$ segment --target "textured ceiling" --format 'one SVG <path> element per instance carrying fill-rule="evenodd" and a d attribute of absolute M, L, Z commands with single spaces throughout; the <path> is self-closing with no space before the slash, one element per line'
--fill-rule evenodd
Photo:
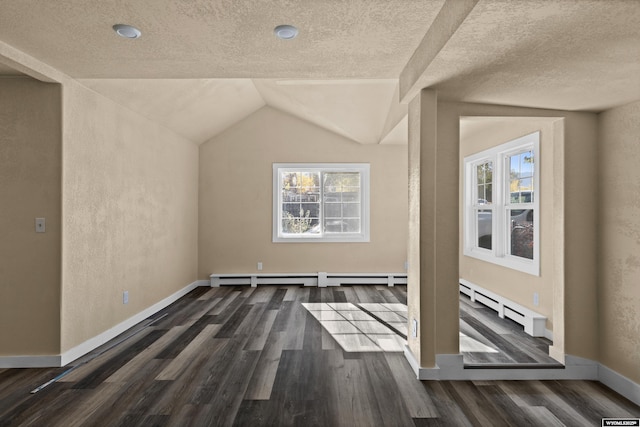
<path fill-rule="evenodd" d="M 365 0 L 180 0 L 0 0 L 0 41 L 54 67 L 121 104 L 162 124 L 200 144 L 263 106 L 272 106 L 362 143 L 403 144 L 407 139 L 406 105 L 400 104 L 396 82 L 418 46 L 426 46 L 432 57 L 421 56 L 418 86 L 436 88 L 440 99 L 566 110 L 598 111 L 640 100 L 640 0 Z M 115 22 L 137 25 L 144 34 L 138 41 L 118 38 L 110 28 Z M 285 23 L 297 25 L 301 32 L 295 40 L 281 41 L 273 35 L 273 26 Z M 453 22 L 449 12 L 467 8 L 461 20 Z"/>
<path fill-rule="evenodd" d="M 398 112 L 389 119 L 396 126 L 406 114 L 406 106 L 398 104 L 397 81 L 393 79 L 342 81 L 216 79 L 81 79 L 81 83 L 122 105 L 170 128 L 179 134 L 199 144 L 210 139 L 263 106 L 268 105 L 330 130 L 362 144 L 379 144 L 383 137 L 384 127 L 391 110 Z M 398 142 L 399 134 L 387 142 L 392 143 L 406 143 L 406 137 Z"/>
<path fill-rule="evenodd" d="M 126 107 L 152 120 L 162 124 L 194 142 L 201 144 L 264 106 L 265 102 L 250 79 L 92 79 L 90 80 L 80 80 L 82 84 Z"/>
<path fill-rule="evenodd" d="M 478 3 L 445 46 L 427 68 L 424 83 L 437 89 L 440 98 L 469 102 L 524 106 L 565 110 L 584 110 L 599 111 L 640 99 L 640 0 L 528 0 L 524 1 L 484 0 Z"/>
<path fill-rule="evenodd" d="M 0 39 L 76 78 L 302 78 L 397 78 L 399 74 L 443 4 L 444 0 L 275 0 L 244 1 L 234 0 L 138 0 L 134 1 L 114 0 L 0 0 Z M 134 41 L 117 37 L 110 27 L 118 22 L 137 26 L 142 32 L 142 37 Z M 279 24 L 292 24 L 300 29 L 297 39 L 285 41 L 276 38 L 272 30 Z"/>

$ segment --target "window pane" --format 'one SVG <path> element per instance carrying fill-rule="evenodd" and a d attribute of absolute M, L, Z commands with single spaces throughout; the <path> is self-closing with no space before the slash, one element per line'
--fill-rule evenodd
<path fill-rule="evenodd" d="M 324 208 L 325 217 L 330 218 L 340 218 L 342 214 L 341 209 L 341 204 L 339 203 L 325 203 Z"/>
<path fill-rule="evenodd" d="M 320 216 L 320 204 L 318 203 L 303 203 L 299 206 L 301 206 L 301 215 L 299 216 L 306 216 L 312 218 L 319 218 Z"/>
<path fill-rule="evenodd" d="M 343 190 L 341 194 L 341 200 L 344 202 L 359 202 L 360 200 L 360 188 L 358 187 L 346 186 L 341 190 Z"/>
<path fill-rule="evenodd" d="M 325 190 L 330 191 L 336 192 L 341 192 L 343 187 L 360 187 L 360 172 L 326 172 L 324 175 L 324 184 Z"/>
<path fill-rule="evenodd" d="M 510 222 L 511 244 L 510 251 L 511 255 L 533 260 L 534 242 L 534 226 L 533 215 L 534 211 L 531 209 L 525 209 L 523 210 L 512 210 L 509 212 Z"/>
<path fill-rule="evenodd" d="M 476 167 L 477 181 L 477 183 L 479 187 L 483 185 L 485 182 L 485 174 L 484 172 L 485 164 L 481 164 Z"/>
<path fill-rule="evenodd" d="M 325 224 L 324 231 L 328 233 L 338 233 L 342 232 L 342 228 L 343 222 L 341 219 L 325 219 Z"/>
<path fill-rule="evenodd" d="M 358 218 L 360 217 L 360 204 L 358 203 L 348 203 L 342 205 L 343 212 L 343 216 L 345 217 Z"/>
<path fill-rule="evenodd" d="M 476 222 L 478 235 L 477 240 L 478 238 L 477 245 L 478 247 L 491 250 L 492 248 L 492 210 L 478 210 L 476 213 Z"/>
<path fill-rule="evenodd" d="M 488 204 L 492 203 L 492 176 L 493 172 L 492 167 L 492 162 L 486 162 L 476 166 L 477 182 L 477 204 Z"/>
<path fill-rule="evenodd" d="M 285 214 L 289 214 L 294 217 L 300 217 L 301 215 L 300 208 L 300 204 L 298 203 L 283 203 L 282 205 L 283 219 L 285 215 Z M 304 215 L 304 213 L 301 214 Z"/>
<path fill-rule="evenodd" d="M 477 190 L 477 203 L 480 204 L 486 204 L 487 202 L 486 198 L 485 197 L 485 188 L 483 184 L 482 185 L 478 185 Z"/>
<path fill-rule="evenodd" d="M 513 156 L 509 156 L 510 162 L 510 172 L 513 180 L 514 179 L 518 179 L 520 176 L 520 155 L 511 155 Z"/>
<path fill-rule="evenodd" d="M 534 166 L 534 159 L 532 150 L 527 152 L 522 153 L 520 162 L 521 168 L 520 172 L 522 176 L 533 176 Z"/>
<path fill-rule="evenodd" d="M 352 233 L 359 233 L 360 231 L 360 220 L 358 219 L 347 219 L 343 221 L 343 232 Z"/>
<path fill-rule="evenodd" d="M 361 196 L 360 187 L 361 177 L 359 172 L 328 172 L 323 175 L 323 188 L 324 192 L 323 196 L 324 208 L 324 231 L 328 233 L 360 233 L 360 204 Z"/>
<path fill-rule="evenodd" d="M 533 178 L 534 170 L 534 154 L 532 150 L 509 156 L 510 170 L 509 184 L 510 190 L 510 203 L 532 203 L 534 196 Z"/>
<path fill-rule="evenodd" d="M 349 165 L 345 164 L 334 164 L 326 166 L 317 164 L 308 164 L 292 165 L 280 164 L 274 167 L 274 175 L 279 181 L 274 189 L 274 204 L 279 205 L 279 211 L 274 223 L 273 241 L 284 241 L 288 238 L 295 238 L 313 235 L 323 241 L 324 233 L 335 233 L 329 239 L 341 239 L 340 233 L 349 233 L 343 238 L 347 241 L 369 241 L 368 228 L 361 230 L 363 224 L 368 225 L 368 205 L 362 204 L 363 194 L 362 185 L 369 183 L 369 166 L 364 164 Z"/>
<path fill-rule="evenodd" d="M 294 217 L 287 213 L 283 215 L 282 225 L 282 229 L 283 233 L 290 234 L 302 234 L 311 235 L 320 233 L 319 220 L 306 217 Z"/>

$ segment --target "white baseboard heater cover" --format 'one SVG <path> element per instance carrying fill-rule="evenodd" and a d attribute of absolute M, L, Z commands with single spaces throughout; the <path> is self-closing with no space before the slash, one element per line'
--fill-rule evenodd
<path fill-rule="evenodd" d="M 316 273 L 292 273 L 280 274 L 276 273 L 254 274 L 221 274 L 215 273 L 210 275 L 210 286 L 217 287 L 224 285 L 249 285 L 255 288 L 258 284 L 263 285 L 299 284 L 305 286 L 316 286 L 321 287 L 346 285 L 347 284 L 383 284 L 389 286 L 407 283 L 407 277 L 406 273 L 335 273 L 320 272 Z"/>
<path fill-rule="evenodd" d="M 470 297 L 471 301 L 478 302 L 492 309 L 497 312 L 500 318 L 508 318 L 524 326 L 524 331 L 528 334 L 535 337 L 545 337 L 546 319 L 546 317 L 497 294 L 487 290 L 464 279 L 459 279 L 459 286 L 460 292 Z"/>

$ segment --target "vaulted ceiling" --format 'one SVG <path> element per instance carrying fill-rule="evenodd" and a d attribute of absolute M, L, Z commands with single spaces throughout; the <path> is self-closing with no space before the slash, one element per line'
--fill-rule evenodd
<path fill-rule="evenodd" d="M 200 144 L 267 104 L 364 144 L 407 142 L 406 105 L 399 103 L 398 79 L 419 46 L 432 47 L 433 56 L 422 61 L 420 87 L 434 87 L 442 99 L 569 110 L 600 111 L 640 99 L 640 0 L 355 0 L 286 0 L 252 1 L 224 0 L 55 0 L 0 0 L 0 40 L 54 67 L 92 89 Z M 143 30 L 141 39 L 129 40 L 117 37 L 110 27 L 117 23 L 133 24 Z M 277 24 L 294 24 L 301 32 L 294 40 L 278 40 L 272 33 Z M 470 11 L 457 22 L 448 15 L 451 7 L 466 6 Z M 14 75 L 13 70 L 3 66 L 0 56 L 0 75 Z"/>

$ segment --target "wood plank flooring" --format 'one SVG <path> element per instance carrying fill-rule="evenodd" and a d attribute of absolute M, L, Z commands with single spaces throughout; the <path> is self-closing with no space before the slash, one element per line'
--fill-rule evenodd
<path fill-rule="evenodd" d="M 358 339 L 377 343 L 377 333 L 384 330 L 363 323 L 363 313 L 351 308 L 360 305 L 376 310 L 389 320 L 397 320 L 402 313 L 398 304 L 406 304 L 406 287 L 360 286 L 321 289 L 292 286 L 265 286 L 257 288 L 241 287 L 198 288 L 161 312 L 114 340 L 125 340 L 111 349 L 109 343 L 70 365 L 77 368 L 36 394 L 29 392 L 68 369 L 0 369 L 0 426 L 381 426 L 460 426 L 565 425 L 569 426 L 600 425 L 601 417 L 639 417 L 640 408 L 597 382 L 587 381 L 458 381 L 418 382 L 402 353 L 365 344 L 376 351 L 346 352 L 321 323 L 323 318 L 340 316 L 344 308 L 351 326 L 356 325 Z M 304 305 L 325 310 L 309 311 Z"/>
<path fill-rule="evenodd" d="M 495 311 L 479 303 L 471 301 L 466 295 L 460 294 L 460 314 L 461 352 L 465 365 L 469 366 L 487 364 L 518 365 L 543 365 L 547 367 L 562 367 L 562 365 L 548 355 L 548 350 L 552 342 L 545 338 L 533 337 L 525 333 L 521 325 L 509 319 L 500 319 Z"/>

